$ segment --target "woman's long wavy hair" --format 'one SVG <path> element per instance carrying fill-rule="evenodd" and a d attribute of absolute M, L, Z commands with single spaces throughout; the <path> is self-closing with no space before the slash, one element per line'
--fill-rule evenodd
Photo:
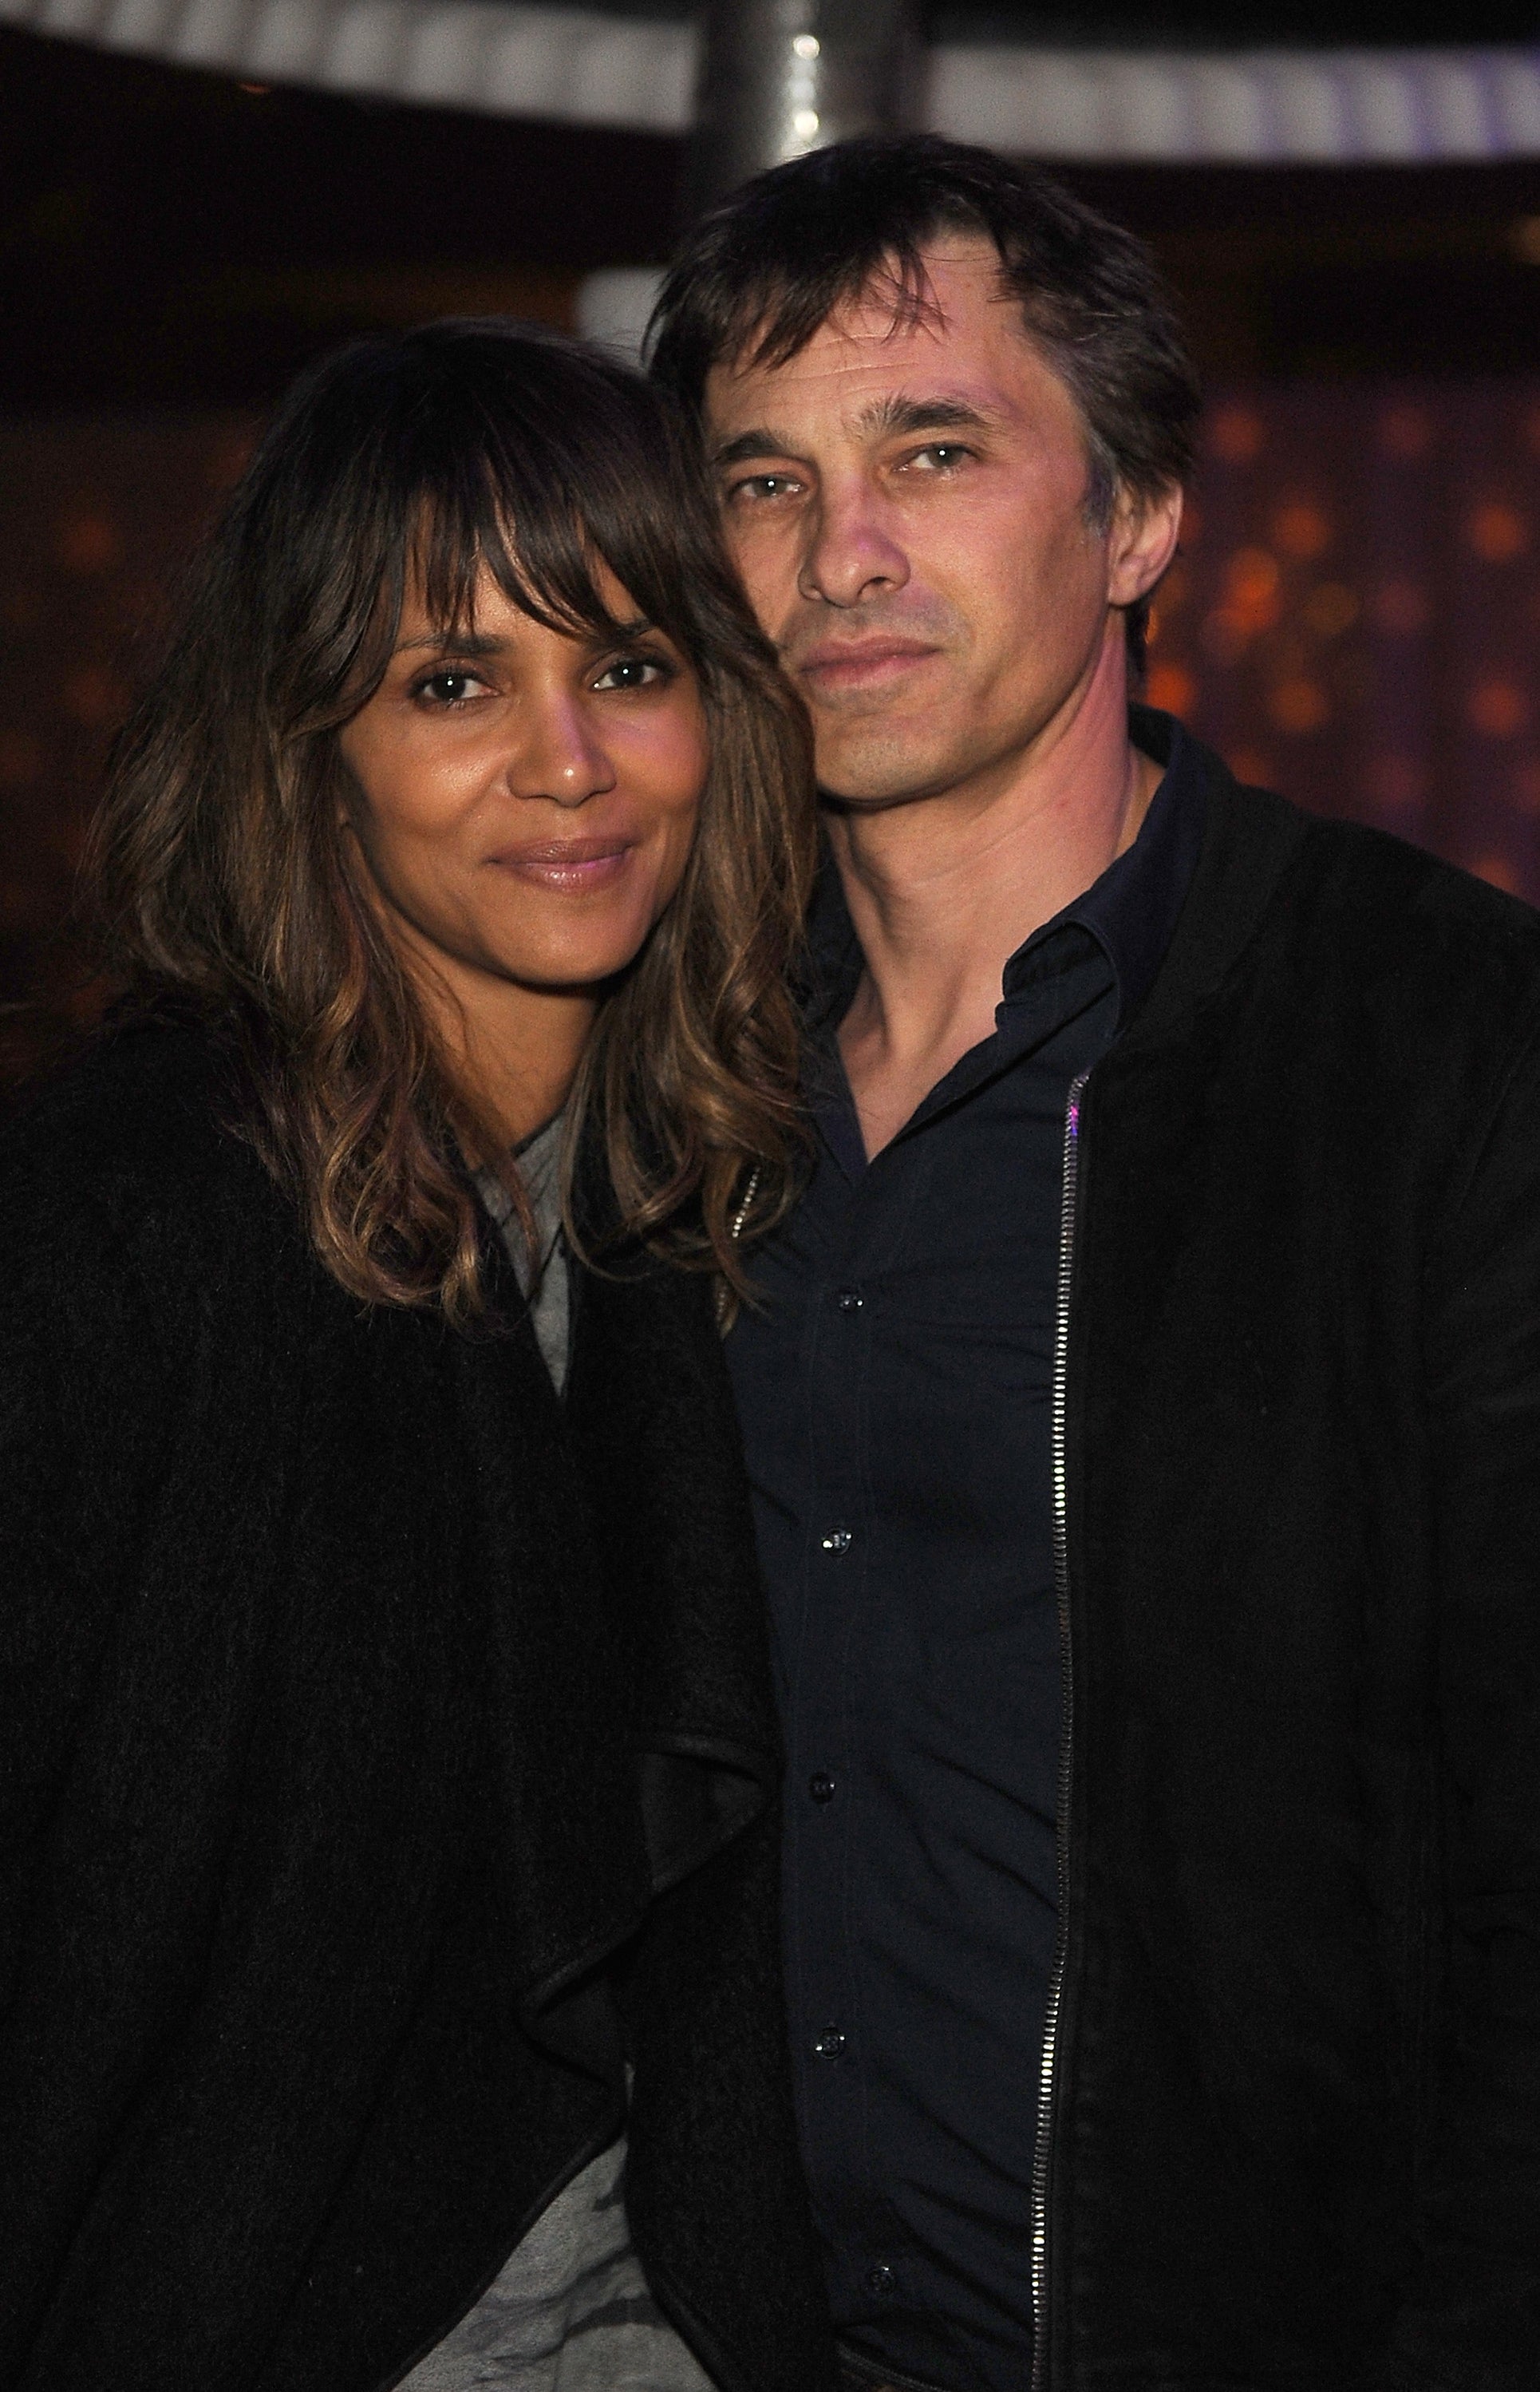
<path fill-rule="evenodd" d="M 132 1008 L 194 1010 L 228 1035 L 240 1061 L 240 1128 L 301 1206 L 317 1255 L 342 1286 L 367 1301 L 440 1307 L 459 1326 L 482 1310 L 481 1230 L 464 1164 L 497 1152 L 497 1139 L 457 1079 L 344 826 L 346 785 L 336 734 L 380 685 L 414 576 L 446 632 L 466 627 L 482 567 L 533 618 L 573 633 L 619 634 L 595 587 L 598 560 L 695 671 L 708 721 L 711 765 L 683 884 L 637 960 L 605 994 L 574 1097 L 586 1140 L 604 1154 L 620 1234 L 744 1288 L 736 1230 L 769 1226 L 788 1201 L 797 1150 L 796 1021 L 784 982 L 809 890 L 816 839 L 809 732 L 725 561 L 712 495 L 672 405 L 621 362 L 541 328 L 465 319 L 351 346 L 313 368 L 289 395 L 199 560 L 162 667 L 123 733 L 95 834 L 91 869 L 108 976 Z"/>

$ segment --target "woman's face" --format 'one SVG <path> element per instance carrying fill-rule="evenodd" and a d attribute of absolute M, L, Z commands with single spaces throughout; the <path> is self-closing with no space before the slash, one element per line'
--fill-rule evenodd
<path fill-rule="evenodd" d="M 408 597 L 393 657 L 380 687 L 341 734 L 341 749 L 356 786 L 350 817 L 378 892 L 405 939 L 472 1008 L 489 980 L 540 990 L 592 990 L 632 960 L 678 889 L 692 844 L 709 757 L 705 718 L 695 677 L 669 642 L 645 625 L 615 578 L 601 566 L 594 576 L 602 601 L 629 630 L 621 641 L 574 636 L 546 629 L 512 604 L 484 567 L 470 630 L 449 638 L 429 618 L 420 595 Z"/>

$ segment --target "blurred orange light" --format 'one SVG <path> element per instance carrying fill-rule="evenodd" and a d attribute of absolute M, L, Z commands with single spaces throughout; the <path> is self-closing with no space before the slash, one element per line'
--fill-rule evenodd
<path fill-rule="evenodd" d="M 1328 718 L 1329 709 L 1325 694 L 1318 683 L 1302 675 L 1293 677 L 1277 684 L 1269 695 L 1267 704 L 1269 715 L 1278 727 L 1291 735 L 1305 735 L 1320 729 Z"/>
<path fill-rule="evenodd" d="M 1287 554 L 1299 559 L 1311 559 L 1322 553 L 1332 543 L 1333 530 L 1330 518 L 1320 505 L 1308 499 L 1296 499 L 1282 506 L 1274 517 L 1274 533 L 1279 546 Z"/>
<path fill-rule="evenodd" d="M 57 554 L 67 569 L 84 575 L 106 571 L 117 561 L 123 548 L 118 526 L 106 514 L 84 512 L 62 520 L 57 530 Z"/>
<path fill-rule="evenodd" d="M 1469 722 L 1482 735 L 1495 739 L 1508 739 L 1517 734 L 1526 724 L 1530 709 L 1523 691 L 1516 683 L 1495 677 L 1481 682 L 1471 693 L 1468 709 Z"/>
<path fill-rule="evenodd" d="M 1530 528 L 1525 517 L 1513 506 L 1499 500 L 1487 500 L 1472 510 L 1466 526 L 1468 543 L 1484 561 L 1495 564 L 1507 563 L 1521 555 L 1529 545 Z"/>
<path fill-rule="evenodd" d="M 1209 443 L 1214 454 L 1229 463 L 1249 463 L 1259 454 L 1265 442 L 1266 433 L 1262 419 L 1255 410 L 1237 404 L 1217 407 L 1209 421 Z"/>
<path fill-rule="evenodd" d="M 1192 672 L 1179 664 L 1168 662 L 1156 665 L 1149 672 L 1145 691 L 1149 705 L 1180 717 L 1189 715 L 1197 704 L 1197 683 Z"/>

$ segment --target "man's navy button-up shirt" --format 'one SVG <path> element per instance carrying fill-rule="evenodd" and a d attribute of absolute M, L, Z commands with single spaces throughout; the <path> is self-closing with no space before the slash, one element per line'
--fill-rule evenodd
<path fill-rule="evenodd" d="M 870 1164 L 835 1039 L 862 968 L 836 875 L 826 873 L 814 913 L 809 1076 L 819 1144 L 803 1202 L 751 1265 L 763 1309 L 744 1311 L 729 1341 L 770 1603 L 788 1767 L 784 1953 L 804 2150 L 841 2339 L 884 2372 L 959 2392 L 1019 2392 L 1031 2349 L 1030 2183 L 1042 2034 L 1055 1930 L 1055 1814 L 1060 1683 L 1051 1482 L 1050 1410 L 1066 1109 L 1071 1083 L 1104 1054 L 1156 975 L 1190 878 L 1201 827 L 1202 796 L 1175 725 L 1143 716 L 1135 735 L 1171 756 L 1137 840 L 1082 897 L 1026 941 L 1005 968 L 994 1034 L 963 1058 Z"/>

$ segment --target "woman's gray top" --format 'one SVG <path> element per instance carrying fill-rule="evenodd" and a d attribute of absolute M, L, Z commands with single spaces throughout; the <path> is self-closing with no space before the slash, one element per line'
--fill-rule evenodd
<path fill-rule="evenodd" d="M 485 1167 L 473 1175 L 478 1193 L 498 1228 L 530 1306 L 532 1322 L 543 1356 L 559 1394 L 565 1384 L 570 1334 L 570 1272 L 562 1216 L 562 1170 L 566 1118 L 563 1112 L 514 1149 L 514 1160 L 535 1226 L 537 1251 L 533 1265 L 515 1207 L 503 1179 Z"/>
<path fill-rule="evenodd" d="M 399 2392 L 712 2392 L 710 2380 L 654 2303 L 630 2242 L 624 2204 L 625 2137 L 620 2138 L 580 2172 L 529 2230 L 488 2290 L 446 2338 L 404 2380 Z M 570 1266 L 561 1216 L 561 1168 L 565 1117 L 558 1116 L 515 1151 L 534 1221 L 538 1250 L 533 1263 L 507 1188 L 494 1173 L 476 1173 L 477 1190 L 498 1228 L 529 1302 L 537 1342 L 559 1393 L 565 1384 L 570 1335 Z"/>

